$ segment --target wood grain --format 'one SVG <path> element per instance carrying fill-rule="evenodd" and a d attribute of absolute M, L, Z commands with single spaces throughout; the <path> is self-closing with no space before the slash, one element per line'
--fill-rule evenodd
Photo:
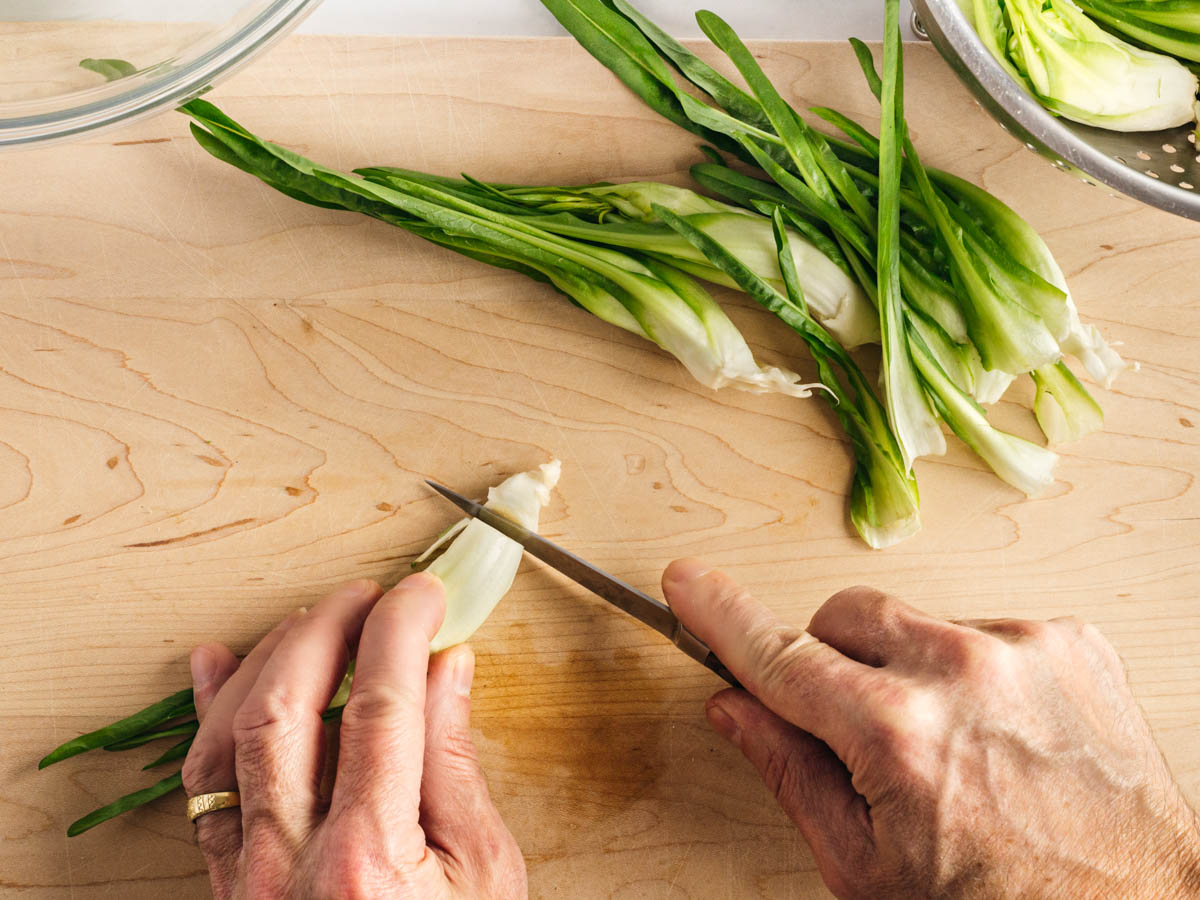
<path fill-rule="evenodd" d="M 1200 427 L 1200 227 L 1074 182 L 1025 151 L 980 112 L 928 47 L 910 48 L 909 108 L 917 142 L 928 160 L 981 183 L 1016 206 L 1053 244 L 1083 310 L 1142 367 L 1099 396 L 1108 414 L 1106 433 L 1065 449 L 1055 488 L 1029 503 L 990 476 L 957 444 L 944 459 L 919 462 L 925 531 L 890 552 L 872 553 L 851 536 L 846 520 L 847 450 L 823 403 L 705 391 L 658 350 L 581 313 L 545 287 L 462 259 L 374 221 L 305 207 L 208 158 L 170 114 L 107 135 L 0 159 L 0 894 L 16 898 L 203 897 L 207 883 L 178 797 L 69 841 L 64 826 L 89 808 L 148 781 L 133 768 L 152 753 L 85 756 L 38 774 L 34 763 L 49 747 L 186 684 L 186 648 L 214 637 L 242 652 L 283 614 L 350 576 L 396 580 L 411 554 L 453 518 L 420 484 L 428 476 L 470 492 L 556 454 L 566 463 L 560 493 L 544 519 L 544 532 L 652 593 L 669 559 L 698 553 L 727 568 L 784 615 L 803 622 L 833 590 L 869 581 L 944 616 L 1082 616 L 1098 624 L 1126 658 L 1135 689 L 1188 796 L 1200 797 L 1198 576 Z M 530 565 L 479 637 L 474 726 L 495 796 L 526 854 L 535 898 L 824 897 L 809 854 L 743 760 L 705 727 L 701 706 L 718 681 L 649 632 Z M 215 91 L 213 99 L 261 133 L 337 167 L 382 163 L 517 182 L 652 178 L 681 182 L 698 155 L 692 137 L 653 116 L 572 41 L 293 37 Z M 844 45 L 757 44 L 764 66 L 797 104 L 832 104 L 869 122 L 877 113 Z M 786 330 L 740 299 L 721 294 L 762 357 L 812 371 Z M 995 412 L 1000 424 L 1033 437 L 1027 386 Z"/>

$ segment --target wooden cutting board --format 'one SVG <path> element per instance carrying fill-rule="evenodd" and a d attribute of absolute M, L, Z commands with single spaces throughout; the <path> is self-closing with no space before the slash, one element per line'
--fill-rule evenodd
<path fill-rule="evenodd" d="M 925 531 L 890 552 L 869 552 L 846 525 L 847 448 L 823 403 L 704 390 L 664 353 L 579 311 L 544 286 L 460 258 L 374 221 L 299 205 L 203 154 L 173 113 L 79 143 L 0 157 L 0 895 L 42 898 L 202 898 L 208 883 L 178 796 L 67 841 L 63 829 L 80 814 L 150 780 L 135 769 L 153 754 L 89 754 L 38 774 L 34 763 L 48 748 L 187 684 L 187 648 L 214 638 L 242 653 L 280 617 L 352 576 L 394 582 L 412 554 L 455 517 L 420 484 L 430 476 L 469 493 L 556 454 L 565 462 L 561 489 L 543 520 L 545 533 L 653 593 L 670 558 L 697 553 L 728 569 L 783 615 L 802 622 L 837 588 L 868 581 L 942 616 L 1083 616 L 1097 624 L 1126 657 L 1133 685 L 1188 796 L 1200 797 L 1200 614 L 1197 610 L 1200 470 L 1200 226 L 1117 199 L 1059 173 L 1024 150 L 979 110 L 928 46 L 909 48 L 911 124 L 926 159 L 983 184 L 1025 214 L 1055 248 L 1084 312 L 1142 366 L 1097 395 L 1108 413 L 1107 432 L 1064 450 L 1056 487 L 1029 503 L 985 472 L 957 443 L 943 460 L 919 462 Z M 474 729 L 495 798 L 527 857 L 533 896 L 578 898 L 823 897 L 810 855 L 746 763 L 705 726 L 701 705 L 719 681 L 658 638 L 541 568 L 527 564 L 508 599 L 479 634 Z M 572 41 L 293 37 L 214 92 L 213 99 L 258 132 L 339 168 L 385 163 L 498 180 L 558 183 L 647 177 L 681 183 L 698 155 L 693 137 L 654 116 Z M 797 105 L 829 104 L 869 122 L 878 114 L 845 45 L 757 44 L 764 66 Z M 812 370 L 787 329 L 730 293 L 721 295 L 763 359 Z M 1032 438 L 1029 385 L 995 411 L 998 423 Z"/>

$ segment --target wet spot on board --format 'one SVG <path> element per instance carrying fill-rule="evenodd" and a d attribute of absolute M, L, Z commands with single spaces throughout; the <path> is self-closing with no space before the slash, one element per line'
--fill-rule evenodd
<path fill-rule="evenodd" d="M 119 463 L 119 457 L 113 456 L 106 461 L 106 466 L 110 469 L 115 469 Z"/>
<path fill-rule="evenodd" d="M 294 497 L 298 496 L 302 493 L 302 489 L 292 486 L 286 486 L 284 489 L 287 494 Z"/>
<path fill-rule="evenodd" d="M 1187 428 L 1193 428 L 1194 426 L 1192 422 L 1188 418 L 1181 417 L 1179 419 L 1179 423 L 1182 427 Z"/>
<path fill-rule="evenodd" d="M 382 512 L 390 512 L 394 510 L 394 507 L 389 503 L 385 502 L 381 502 L 376 505 L 376 509 Z"/>

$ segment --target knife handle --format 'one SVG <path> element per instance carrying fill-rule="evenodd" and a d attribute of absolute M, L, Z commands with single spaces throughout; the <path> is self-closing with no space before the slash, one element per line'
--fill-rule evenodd
<path fill-rule="evenodd" d="M 734 688 L 743 688 L 740 683 L 709 648 L 706 644 L 680 623 L 677 626 L 673 642 L 681 650 L 710 669 Z"/>

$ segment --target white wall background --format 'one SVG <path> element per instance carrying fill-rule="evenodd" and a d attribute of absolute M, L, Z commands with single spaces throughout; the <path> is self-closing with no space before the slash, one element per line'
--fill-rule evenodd
<path fill-rule="evenodd" d="M 555 21 L 537 0 L 325 0 L 302 26 L 304 31 L 332 33 L 475 34 L 502 35 L 551 35 L 563 33 Z M 883 0 L 640 0 L 639 8 L 677 37 L 702 37 L 692 17 L 696 9 L 707 8 L 727 19 L 743 37 L 806 40 L 839 40 L 853 35 L 872 40 L 883 35 Z M 903 17 L 908 38 L 913 38 L 908 26 L 910 15 L 905 1 Z"/>
<path fill-rule="evenodd" d="M 538 0 L 325 0 L 300 27 L 302 31 L 321 33 L 367 33 L 441 35 L 551 35 L 563 33 Z M 806 40 L 840 40 L 852 35 L 871 40 L 882 36 L 883 0 L 641 0 L 640 7 L 675 36 L 701 37 L 691 15 L 695 9 L 709 8 L 729 20 L 743 37 Z M 104 17 L 164 21 L 222 21 L 233 16 L 242 6 L 259 5 L 253 0 L 0 0 L 0 20 L 82 19 Z M 903 0 L 906 34 L 910 39 L 908 1 Z"/>

